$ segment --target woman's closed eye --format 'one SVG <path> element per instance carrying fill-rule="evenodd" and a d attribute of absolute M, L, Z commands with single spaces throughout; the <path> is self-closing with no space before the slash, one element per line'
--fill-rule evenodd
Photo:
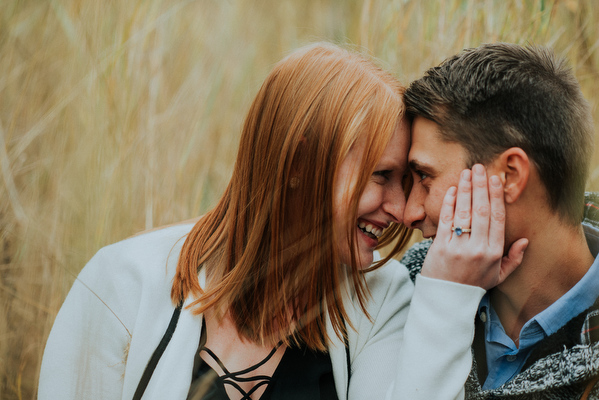
<path fill-rule="evenodd" d="M 373 176 L 377 179 L 382 182 L 386 182 L 390 179 L 392 171 L 390 170 L 382 170 L 378 171 L 373 172 Z"/>

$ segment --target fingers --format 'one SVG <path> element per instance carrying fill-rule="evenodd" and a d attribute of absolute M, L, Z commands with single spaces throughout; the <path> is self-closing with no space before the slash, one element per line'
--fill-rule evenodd
<path fill-rule="evenodd" d="M 489 180 L 489 192 L 491 211 L 489 238 L 490 247 L 499 246 L 502 250 L 504 245 L 505 223 L 506 217 L 503 186 L 498 176 L 492 176 Z"/>
<path fill-rule="evenodd" d="M 442 203 L 436 235 L 435 241 L 446 243 L 450 240 L 452 233 L 451 228 L 453 224 L 454 216 L 454 209 L 456 202 L 457 187 L 451 186 L 446 193 Z"/>
<path fill-rule="evenodd" d="M 462 171 L 458 185 L 449 189 L 444 197 L 440 213 L 437 234 L 423 265 L 422 275 L 477 286 L 488 289 L 503 282 L 522 262 L 525 250 L 528 245 L 528 239 L 519 239 L 511 245 L 508 253 L 504 257 L 505 226 L 506 214 L 504 200 L 503 186 L 498 176 L 487 177 L 487 172 L 483 165 L 477 164 L 470 170 Z M 473 230 L 469 233 L 465 233 L 460 237 L 450 230 L 452 226 Z"/>
<path fill-rule="evenodd" d="M 508 255 L 503 257 L 502 261 L 498 280 L 495 285 L 502 283 L 522 262 L 524 254 L 529 242 L 527 238 L 521 238 L 512 244 L 508 253 Z"/>
<path fill-rule="evenodd" d="M 468 170 L 463 170 L 461 174 L 458 186 L 455 213 L 453 222 L 453 226 L 462 228 L 463 229 L 467 229 L 471 227 L 471 212 L 472 190 L 472 171 Z"/>
<path fill-rule="evenodd" d="M 472 229 L 471 237 L 483 243 L 487 243 L 488 239 L 490 222 L 489 220 L 491 209 L 489 199 L 489 193 L 487 187 L 487 176 L 485 167 L 480 164 L 475 164 L 472 169 L 472 223 L 471 221 Z"/>

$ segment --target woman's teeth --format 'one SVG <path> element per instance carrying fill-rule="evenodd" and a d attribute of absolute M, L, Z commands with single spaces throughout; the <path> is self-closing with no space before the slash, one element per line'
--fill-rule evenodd
<path fill-rule="evenodd" d="M 383 231 L 383 230 L 376 227 L 370 224 L 367 224 L 363 222 L 359 222 L 358 226 L 363 232 L 368 233 L 372 235 L 377 238 L 378 238 L 382 235 Z"/>

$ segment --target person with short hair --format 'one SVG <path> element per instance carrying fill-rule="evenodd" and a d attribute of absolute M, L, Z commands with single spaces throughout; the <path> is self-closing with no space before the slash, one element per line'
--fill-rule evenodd
<path fill-rule="evenodd" d="M 563 59 L 544 47 L 497 43 L 464 50 L 427 71 L 423 77 L 411 83 L 404 95 L 408 116 L 412 120 L 410 152 L 408 158 L 414 181 L 404 213 L 404 222 L 408 227 L 421 230 L 424 237 L 435 239 L 414 246 L 403 259 L 415 278 L 416 287 L 402 349 L 438 358 L 427 363 L 413 364 L 413 374 L 422 376 L 423 380 L 412 384 L 399 374 L 396 386 L 408 391 L 410 399 L 453 398 L 483 399 L 562 399 L 599 398 L 599 387 L 595 384 L 599 375 L 599 259 L 599 232 L 597 222 L 590 219 L 588 211 L 598 207 L 592 202 L 585 204 L 585 188 L 593 147 L 594 129 L 589 107 L 572 72 Z M 526 247 L 522 264 L 500 284 L 485 286 L 467 302 L 448 304 L 441 290 L 430 294 L 418 289 L 420 285 L 431 279 L 445 279 L 469 292 L 475 291 L 469 279 L 477 272 L 469 269 L 452 270 L 450 276 L 441 268 L 431 269 L 428 260 L 432 254 L 443 254 L 446 261 L 451 258 L 453 243 L 477 242 L 480 233 L 474 221 L 478 216 L 493 213 L 488 208 L 471 206 L 469 189 L 479 184 L 485 168 L 488 176 L 494 176 L 489 185 L 502 185 L 506 213 L 491 217 L 505 220 L 505 244 Z M 438 393 L 433 386 L 417 386 L 422 382 L 433 382 L 446 371 L 460 371 L 452 375 L 458 384 L 452 392 Z M 463 188 L 457 195 L 455 219 L 442 218 L 446 192 L 452 186 Z M 435 318 L 419 310 L 419 303 L 427 301 L 441 303 Z M 409 332 L 426 330 L 426 325 L 433 329 L 424 342 Z M 451 240 L 438 237 L 445 224 L 451 224 Z M 406 353 L 401 362 L 411 362 Z M 465 390 L 459 386 L 467 379 Z"/>

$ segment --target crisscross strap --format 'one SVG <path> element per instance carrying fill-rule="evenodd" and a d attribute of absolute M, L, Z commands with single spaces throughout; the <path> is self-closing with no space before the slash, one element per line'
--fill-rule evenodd
<path fill-rule="evenodd" d="M 155 350 L 143 373 L 132 400 L 140 400 L 144 393 L 154 371 L 161 357 L 172 337 L 176 328 L 183 304 L 182 300 L 175 309 L 172 316 L 166 331 L 158 346 Z M 349 350 L 349 345 L 347 337 L 345 337 L 345 344 L 346 358 L 348 377 L 347 388 L 349 394 L 349 382 L 351 375 L 350 357 Z M 260 387 L 270 383 L 271 377 L 266 377 L 266 380 L 255 385 L 250 392 L 245 394 L 243 399 L 246 400 Z M 252 370 L 257 368 L 267 362 L 274 354 L 281 344 L 281 341 L 262 362 L 254 366 Z M 215 360 L 224 371 L 228 372 L 220 360 L 214 355 Z M 244 370 L 236 374 L 251 372 L 252 371 Z M 232 385 L 242 392 L 238 386 Z M 215 354 L 210 351 L 208 354 Z M 209 351 L 206 347 L 201 347 L 203 348 Z"/>
<path fill-rule="evenodd" d="M 281 340 L 263 360 L 254 365 L 242 370 L 234 372 L 230 372 L 225 366 L 215 353 L 203 345 L 199 351 L 205 351 L 217 363 L 224 373 L 223 375 L 219 376 L 223 384 L 232 386 L 240 392 L 242 396 L 242 400 L 251 400 L 251 395 L 261 387 L 270 384 L 272 377 L 265 375 L 258 375 L 250 377 L 242 377 L 245 375 L 257 369 L 266 363 L 271 359 L 282 344 Z M 239 384 L 239 382 L 251 382 L 256 380 L 256 384 L 247 393 Z"/>

